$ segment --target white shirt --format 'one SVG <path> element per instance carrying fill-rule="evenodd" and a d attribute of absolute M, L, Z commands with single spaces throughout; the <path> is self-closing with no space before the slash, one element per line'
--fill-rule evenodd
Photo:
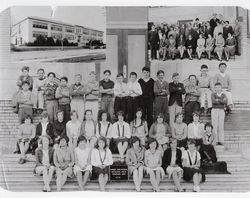
<path fill-rule="evenodd" d="M 187 150 L 182 153 L 182 158 L 183 160 L 187 160 L 187 162 L 190 166 L 191 165 L 189 159 L 188 153 L 189 153 L 192 165 L 198 165 L 197 164 L 199 160 L 200 162 L 201 156 L 200 158 L 200 153 L 197 151 L 194 152 L 192 156 L 191 153 Z M 197 156 L 196 164 L 195 164 L 196 154 Z"/>
<path fill-rule="evenodd" d="M 204 124 L 199 122 L 200 123 L 196 124 L 193 122 L 189 124 L 188 127 L 188 136 L 187 134 L 188 138 L 190 138 L 199 139 L 203 137 L 204 131 Z"/>
<path fill-rule="evenodd" d="M 123 83 L 120 83 L 116 82 L 114 86 L 114 95 L 115 97 L 119 96 L 117 97 L 122 97 L 127 96 L 128 93 L 127 84 L 122 82 Z"/>
<path fill-rule="evenodd" d="M 49 122 L 45 123 L 41 122 L 42 128 L 42 135 L 41 133 L 42 136 L 47 134 L 46 131 L 48 123 Z"/>
<path fill-rule="evenodd" d="M 87 139 L 92 138 L 90 137 L 95 136 L 95 126 L 93 121 L 92 120 L 90 121 L 86 121 L 85 124 L 85 130 L 86 134 L 85 135 Z"/>
<path fill-rule="evenodd" d="M 49 160 L 49 150 L 44 151 L 46 150 L 42 150 L 43 154 L 42 159 L 42 164 L 46 166 L 49 166 L 50 165 Z"/>
<path fill-rule="evenodd" d="M 114 123 L 112 129 L 112 137 L 115 138 L 123 137 L 130 138 L 131 136 L 131 132 L 130 125 L 128 123 L 124 122 L 121 124 L 120 125 L 119 121 L 118 121 Z"/>
<path fill-rule="evenodd" d="M 222 72 L 218 73 L 223 77 L 227 76 L 226 75 L 226 73 L 220 73 Z"/>
<path fill-rule="evenodd" d="M 101 122 L 99 122 L 96 126 L 96 135 L 98 139 L 101 135 L 102 136 L 110 138 L 112 137 L 112 124 L 109 122 L 105 123 L 107 124 L 105 125 Z M 99 123 L 100 125 L 100 131 L 99 128 Z M 107 132 L 107 137 L 106 135 Z M 108 127 L 109 125 L 109 129 Z"/>
<path fill-rule="evenodd" d="M 67 136 L 70 137 L 78 137 L 80 134 L 81 122 L 77 120 L 76 122 L 72 122 L 71 120 L 67 122 L 66 126 L 67 132 Z"/>
<path fill-rule="evenodd" d="M 75 160 L 77 160 L 79 165 L 81 166 L 79 167 L 86 167 L 84 166 L 88 165 L 88 161 L 90 153 L 90 149 L 89 148 L 81 149 L 78 147 L 74 149 L 75 155 L 77 159 Z"/>
<path fill-rule="evenodd" d="M 132 97 L 138 96 L 142 95 L 142 90 L 140 85 L 137 81 L 135 82 L 130 82 L 132 81 L 128 82 L 127 86 L 128 88 L 128 95 Z"/>
<path fill-rule="evenodd" d="M 98 166 L 102 165 L 109 166 L 113 164 L 113 160 L 111 150 L 110 152 L 110 148 L 109 150 L 107 147 L 105 151 L 100 151 L 99 153 L 99 150 L 95 148 L 92 150 L 91 157 L 91 165 L 98 167 Z"/>

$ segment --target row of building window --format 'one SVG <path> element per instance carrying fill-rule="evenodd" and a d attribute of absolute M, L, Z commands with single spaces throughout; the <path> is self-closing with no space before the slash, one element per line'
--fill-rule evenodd
<path fill-rule="evenodd" d="M 45 32 L 33 31 L 33 34 L 32 34 L 34 38 L 39 37 L 37 36 L 42 36 L 47 37 L 48 35 L 49 34 Z"/>
<path fill-rule="evenodd" d="M 33 28 L 48 29 L 48 26 L 46 24 L 42 24 L 36 23 L 38 24 L 34 23 L 33 26 Z"/>

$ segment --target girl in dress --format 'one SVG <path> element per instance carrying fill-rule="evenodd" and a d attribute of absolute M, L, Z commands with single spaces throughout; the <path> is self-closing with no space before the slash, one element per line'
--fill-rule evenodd
<path fill-rule="evenodd" d="M 170 148 L 167 149 L 164 153 L 162 160 L 162 167 L 167 174 L 168 174 L 169 178 L 172 178 L 174 182 L 175 186 L 175 191 L 179 192 L 183 192 L 183 190 L 180 184 L 180 180 L 182 177 L 183 173 L 181 155 L 182 157 L 182 152 L 181 150 L 177 148 L 177 139 L 173 138 L 170 138 Z"/>
<path fill-rule="evenodd" d="M 156 120 L 152 125 L 149 132 L 149 137 L 154 138 L 155 138 L 160 146 L 160 148 L 159 148 L 162 152 L 166 150 L 167 149 L 167 145 L 169 141 L 169 137 L 171 136 L 171 130 L 169 126 L 165 121 L 164 123 L 164 115 L 162 113 L 158 113 L 160 114 L 156 117 Z"/>
<path fill-rule="evenodd" d="M 97 176 L 99 181 L 100 189 L 101 191 L 105 191 L 105 187 L 107 183 L 108 180 L 109 168 L 113 163 L 112 153 L 111 152 L 107 145 L 107 141 L 105 137 L 99 137 L 97 141 L 96 146 L 92 151 L 91 156 L 91 163 L 93 170 L 93 174 Z"/>
<path fill-rule="evenodd" d="M 187 127 L 186 123 L 183 122 L 183 114 L 181 113 L 177 113 L 175 117 L 175 122 L 173 123 L 172 130 L 172 137 L 176 139 L 177 141 L 177 147 L 181 149 L 181 150 L 185 150 L 187 141 Z"/>
<path fill-rule="evenodd" d="M 205 50 L 208 55 L 208 59 L 211 60 L 211 52 L 213 51 L 214 47 L 214 43 L 215 43 L 214 39 L 211 34 L 208 34 L 208 38 L 206 40 L 206 46 Z"/>
<path fill-rule="evenodd" d="M 135 136 L 131 138 L 131 143 L 130 147 L 127 151 L 126 156 L 126 163 L 128 166 L 129 174 L 132 175 L 133 175 L 133 179 L 137 193 L 141 191 L 141 183 L 143 178 L 143 174 L 144 156 L 145 151 L 144 147 L 141 146 L 140 139 L 137 137 Z"/>
<path fill-rule="evenodd" d="M 112 137 L 112 126 L 111 119 L 109 113 L 103 110 L 101 110 L 99 114 L 99 117 L 98 122 L 96 126 L 96 137 L 99 138 L 101 136 L 106 137 L 108 145 L 109 148 L 110 144 L 110 140 Z"/>
<path fill-rule="evenodd" d="M 35 125 L 32 124 L 31 120 L 31 116 L 27 115 L 24 119 L 24 123 L 19 126 L 18 135 L 17 147 L 18 147 L 16 152 L 18 153 L 20 149 L 21 156 L 18 163 L 21 164 L 25 163 L 27 158 L 26 154 L 30 147 L 31 140 L 35 137 Z"/>
<path fill-rule="evenodd" d="M 96 123 L 93 119 L 93 114 L 91 109 L 87 109 L 84 114 L 84 119 L 81 125 L 81 135 L 83 135 L 87 140 L 87 142 L 90 148 L 94 148 L 94 146 L 96 142 L 97 138 L 96 137 Z"/>
<path fill-rule="evenodd" d="M 120 157 L 120 161 L 123 162 L 124 162 L 124 160 L 125 156 L 124 156 L 128 146 L 128 141 L 131 137 L 131 133 L 129 124 L 124 121 L 124 112 L 122 111 L 120 111 L 117 113 L 118 117 L 118 121 L 113 124 L 112 132 L 114 140 L 116 143 Z"/>
<path fill-rule="evenodd" d="M 155 192 L 159 192 L 160 190 L 159 186 L 160 182 L 163 178 L 165 173 L 164 172 L 163 168 L 161 167 L 162 163 L 162 152 L 158 149 L 159 145 L 156 139 L 154 138 L 149 138 L 148 141 L 148 145 L 149 149 L 145 151 L 145 167 L 147 174 L 151 175 L 150 176 L 150 180 L 153 187 L 153 191 Z"/>
<path fill-rule="evenodd" d="M 43 176 L 44 186 L 43 192 L 51 192 L 50 183 L 54 173 L 55 169 L 53 162 L 53 158 L 54 150 L 53 148 L 49 146 L 52 140 L 49 136 L 45 135 L 41 137 L 41 146 L 36 149 L 35 155 L 36 161 L 36 165 L 34 171 L 35 174 Z"/>
<path fill-rule="evenodd" d="M 180 58 L 183 59 L 183 55 L 186 49 L 185 44 L 186 46 L 186 39 L 185 39 L 183 34 L 180 34 L 180 36 L 178 40 L 177 39 L 178 50 L 180 54 Z"/>
<path fill-rule="evenodd" d="M 74 169 L 74 174 L 76 175 L 79 187 L 80 190 L 84 190 L 84 187 L 87 181 L 92 170 L 92 168 L 90 160 L 90 148 L 87 147 L 87 141 L 85 137 L 81 135 L 81 136 L 78 137 L 77 144 L 77 148 L 74 149 L 75 162 Z M 84 174 L 84 178 L 82 178 L 83 176 Z"/>
<path fill-rule="evenodd" d="M 140 140 L 140 142 L 144 147 L 146 143 L 146 137 L 148 134 L 148 129 L 147 122 L 143 119 L 142 118 L 143 112 L 142 114 L 142 109 L 138 108 L 136 112 L 136 119 L 131 122 L 130 124 L 131 130 L 131 135 L 134 136 L 138 137 Z"/>
<path fill-rule="evenodd" d="M 205 51 L 205 39 L 203 38 L 203 34 L 199 34 L 199 39 L 197 41 L 197 46 L 196 50 L 198 57 L 198 59 L 202 59 L 201 58 L 202 53 Z"/>
<path fill-rule="evenodd" d="M 73 175 L 74 155 L 72 149 L 69 148 L 67 144 L 68 144 L 65 137 L 62 137 L 59 142 L 59 148 L 55 150 L 53 158 L 56 169 L 56 173 L 57 179 L 56 178 L 57 191 L 61 191 L 61 190 L 63 186 L 66 182 L 68 177 L 72 178 L 73 176 Z"/>
<path fill-rule="evenodd" d="M 228 61 L 230 57 L 230 56 L 234 56 L 235 54 L 236 48 L 236 44 L 237 44 L 236 40 L 232 35 L 229 31 L 227 39 L 226 38 L 225 51 L 226 60 Z"/>
<path fill-rule="evenodd" d="M 74 110 L 73 110 L 70 115 L 71 116 L 71 120 L 67 122 L 66 127 L 66 132 L 69 139 L 69 147 L 74 149 L 77 145 L 77 140 L 80 134 L 81 124 L 81 123 L 78 119 L 78 115 L 76 111 Z"/>
<path fill-rule="evenodd" d="M 223 34 L 220 32 L 218 35 L 216 40 L 215 41 L 215 46 L 216 46 L 214 50 L 215 53 L 216 51 L 218 58 L 219 59 L 217 60 L 222 61 L 222 56 L 224 49 L 225 41 L 223 37 Z"/>
<path fill-rule="evenodd" d="M 189 139 L 187 145 L 188 143 L 188 148 L 184 153 L 183 151 L 182 158 L 183 162 L 182 163 L 184 172 L 183 177 L 183 178 L 185 181 L 189 181 L 193 180 L 194 185 L 193 187 L 193 191 L 195 192 L 199 192 L 200 190 L 200 183 L 205 181 L 205 175 L 201 169 L 200 168 L 201 159 L 200 154 L 196 149 L 195 144 L 195 140 L 191 139 Z"/>
<path fill-rule="evenodd" d="M 192 60 L 193 59 L 192 56 L 193 51 L 195 44 L 194 38 L 193 40 L 191 33 L 190 35 L 189 33 L 188 38 L 186 41 L 187 53 L 188 51 L 189 59 Z"/>
<path fill-rule="evenodd" d="M 173 35 L 170 35 L 169 38 L 169 43 L 168 41 L 169 45 L 168 49 L 169 55 L 169 57 L 171 57 L 173 61 L 175 59 L 176 49 L 176 41 Z"/>
<path fill-rule="evenodd" d="M 66 137 L 66 125 L 63 120 L 64 120 L 64 112 L 60 110 L 58 110 L 56 114 L 57 120 L 55 120 L 53 124 L 54 136 L 54 147 L 55 149 L 58 148 L 59 140 L 61 137 Z"/>

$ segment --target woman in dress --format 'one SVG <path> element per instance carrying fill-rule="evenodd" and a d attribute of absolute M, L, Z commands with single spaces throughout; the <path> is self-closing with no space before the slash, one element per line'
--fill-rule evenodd
<path fill-rule="evenodd" d="M 197 41 L 197 46 L 196 50 L 198 58 L 198 59 L 202 59 L 201 58 L 202 53 L 205 51 L 205 39 L 203 38 L 203 34 L 199 34 L 199 39 Z"/>
<path fill-rule="evenodd" d="M 205 126 L 205 131 L 203 135 L 203 143 L 200 148 L 199 153 L 200 151 L 201 161 L 201 168 L 202 168 L 204 172 L 209 173 L 215 174 L 218 173 L 228 173 L 227 168 L 227 163 L 223 161 L 217 161 L 216 150 L 215 152 L 214 146 L 216 143 L 216 135 L 213 131 L 213 127 L 211 123 L 206 123 Z"/>
<path fill-rule="evenodd" d="M 206 46 L 205 50 L 208 55 L 208 59 L 211 60 L 211 52 L 213 51 L 214 47 L 214 43 L 215 43 L 214 39 L 211 34 L 208 34 L 208 38 L 206 40 Z"/>
<path fill-rule="evenodd" d="M 25 163 L 27 158 L 26 154 L 28 151 L 30 147 L 31 141 L 35 136 L 35 126 L 33 123 L 32 125 L 31 116 L 27 115 L 24 119 L 23 124 L 22 123 L 19 127 L 18 134 L 17 148 L 17 152 L 16 150 L 15 153 L 19 153 L 20 150 L 21 155 L 19 160 L 18 162 L 19 164 L 23 164 Z"/>
<path fill-rule="evenodd" d="M 226 60 L 228 61 L 230 57 L 230 56 L 234 56 L 235 54 L 236 46 L 237 42 L 236 44 L 236 39 L 234 38 L 230 32 L 228 34 L 228 38 L 226 39 L 225 50 Z"/>
<path fill-rule="evenodd" d="M 165 121 L 164 123 L 164 115 L 162 113 L 158 113 L 160 114 L 156 117 L 156 120 L 152 125 L 149 132 L 149 137 L 154 138 L 155 138 L 160 146 L 160 148 L 159 148 L 162 152 L 166 150 L 167 149 L 167 145 L 169 141 L 169 137 L 171 136 L 171 130 L 169 126 Z"/>
<path fill-rule="evenodd" d="M 112 153 L 111 152 L 107 145 L 107 141 L 105 137 L 100 137 L 97 139 L 96 146 L 92 151 L 91 156 L 91 163 L 93 171 L 92 171 L 94 175 L 96 175 L 98 178 L 99 183 L 101 192 L 102 191 L 105 191 L 105 187 L 107 183 L 108 179 L 109 172 L 109 168 L 113 163 Z"/>
<path fill-rule="evenodd" d="M 218 57 L 218 60 L 221 61 L 222 61 L 222 56 L 224 49 L 225 41 L 223 37 L 223 34 L 220 32 L 218 35 L 216 40 L 215 41 L 215 46 L 216 46 L 214 50 L 214 53 L 215 51 Z"/>
<path fill-rule="evenodd" d="M 180 58 L 183 59 L 183 55 L 186 49 L 185 45 L 186 47 L 186 41 L 183 34 L 180 34 L 180 36 L 177 41 L 177 45 L 178 47 L 177 48 L 180 54 Z"/>
<path fill-rule="evenodd" d="M 131 133 L 129 124 L 128 123 L 124 121 L 124 113 L 123 111 L 119 111 L 117 114 L 118 118 L 118 121 L 113 124 L 112 132 L 114 140 L 118 149 L 118 150 L 120 157 L 120 161 L 123 162 L 124 162 L 125 156 L 124 156 L 128 146 L 128 142 L 131 137 Z"/>
<path fill-rule="evenodd" d="M 72 149 L 68 147 L 68 145 L 67 141 L 65 137 L 62 137 L 59 141 L 59 148 L 55 150 L 53 158 L 56 169 L 56 173 L 57 179 L 56 178 L 57 191 L 61 191 L 62 188 L 66 182 L 68 177 L 72 178 L 74 174 L 73 175 L 74 156 L 73 151 Z"/>
<path fill-rule="evenodd" d="M 101 110 L 99 114 L 98 122 L 96 126 L 96 137 L 99 138 L 101 136 L 106 137 L 108 145 L 109 148 L 110 146 L 110 141 L 112 137 L 112 126 L 111 119 L 109 113 L 103 110 Z"/>
<path fill-rule="evenodd" d="M 55 149 L 58 148 L 59 140 L 61 137 L 65 137 L 69 138 L 66 135 L 66 125 L 64 121 L 63 122 L 64 118 L 64 112 L 60 110 L 58 110 L 56 114 L 57 119 L 55 120 L 53 124 L 54 136 L 54 147 Z"/>
<path fill-rule="evenodd" d="M 133 175 L 133 179 L 135 186 L 136 191 L 139 192 L 141 191 L 141 183 L 143 178 L 144 156 L 145 151 L 144 147 L 141 146 L 140 140 L 138 137 L 134 136 L 133 138 L 132 136 L 130 143 L 130 147 L 127 151 L 126 156 L 126 163 L 128 166 L 129 174 L 132 175 Z"/>
<path fill-rule="evenodd" d="M 149 149 L 145 151 L 145 167 L 147 174 L 151 175 L 150 176 L 150 180 L 153 187 L 153 191 L 155 192 L 159 192 L 160 190 L 159 186 L 160 182 L 163 178 L 165 174 L 163 168 L 161 167 L 162 165 L 162 152 L 158 149 L 159 145 L 156 139 L 154 138 L 149 138 L 148 141 L 148 145 Z"/>
<path fill-rule="evenodd" d="M 91 154 L 90 153 L 90 148 L 88 148 L 87 143 L 87 141 L 85 137 L 81 135 L 80 137 L 79 135 L 77 142 L 77 146 L 74 150 L 75 163 L 74 168 L 74 174 L 76 175 L 79 187 L 79 190 L 84 190 L 84 187 L 87 181 L 92 170 L 92 168 L 90 158 Z"/>
<path fill-rule="evenodd" d="M 186 123 L 183 122 L 183 114 L 181 113 L 177 113 L 175 117 L 175 122 L 173 123 L 172 130 L 172 137 L 176 139 L 177 141 L 177 147 L 181 149 L 181 150 L 185 150 L 187 141 L 187 127 Z"/>
<path fill-rule="evenodd" d="M 201 169 L 200 170 L 201 159 L 200 154 L 196 149 L 195 144 L 195 140 L 191 139 L 187 142 L 188 148 L 184 153 L 183 151 L 182 158 L 183 162 L 182 163 L 183 169 L 184 171 L 183 178 L 185 181 L 189 181 L 193 180 L 194 185 L 193 187 L 193 191 L 196 192 L 200 192 L 200 183 L 205 181 L 205 175 Z"/>
<path fill-rule="evenodd" d="M 36 164 L 34 171 L 35 174 L 44 176 L 43 177 L 44 185 L 43 192 L 51 192 L 50 183 L 52 179 L 55 169 L 54 165 L 53 160 L 54 149 L 53 148 L 49 146 L 52 140 L 49 136 L 45 135 L 40 138 L 41 142 L 41 146 L 38 147 L 35 152 Z"/>
<path fill-rule="evenodd" d="M 66 132 L 69 139 L 69 147 L 74 149 L 75 147 L 76 149 L 77 144 L 77 140 L 80 134 L 81 124 L 81 123 L 78 119 L 78 115 L 76 111 L 74 109 L 70 114 L 71 120 L 67 122 L 66 127 Z"/>
<path fill-rule="evenodd" d="M 175 59 L 176 49 L 176 41 L 173 35 L 171 34 L 169 37 L 169 42 L 168 40 L 169 45 L 168 49 L 169 55 L 169 57 L 171 57 L 173 61 Z"/>
<path fill-rule="evenodd" d="M 82 123 L 81 126 L 81 135 L 85 136 L 85 137 L 87 140 L 88 144 L 90 148 L 94 148 L 94 146 L 96 142 L 97 138 L 96 137 L 96 123 L 93 118 L 93 114 L 91 109 L 87 109 L 84 114 L 84 118 Z"/>
<path fill-rule="evenodd" d="M 143 114 L 142 109 L 138 108 L 136 112 L 136 116 L 135 120 L 134 120 L 130 123 L 131 131 L 131 135 L 134 136 L 138 137 L 140 140 L 140 142 L 144 147 L 146 143 L 146 137 L 148 134 L 148 128 L 147 123 L 143 118 L 142 120 L 142 116 Z"/>
<path fill-rule="evenodd" d="M 163 34 L 162 39 L 161 37 L 160 44 L 159 55 L 163 55 L 162 56 L 163 61 L 165 61 L 167 57 L 166 58 L 167 53 L 168 43 L 168 39 L 166 38 L 166 34 Z"/>
<path fill-rule="evenodd" d="M 190 35 L 189 33 L 188 38 L 186 41 L 186 46 L 190 61 L 191 60 L 193 59 L 192 56 L 193 50 L 195 46 L 195 43 L 194 38 L 193 40 L 191 33 Z"/>
<path fill-rule="evenodd" d="M 175 191 L 179 192 L 183 192 L 183 189 L 180 184 L 180 179 L 181 179 L 183 175 L 182 162 L 181 158 L 182 156 L 182 152 L 181 150 L 177 148 L 177 139 L 173 138 L 170 138 L 170 148 L 167 149 L 164 153 L 162 160 L 162 167 L 167 175 L 168 173 L 169 178 L 172 178 L 174 182 L 175 186 Z"/>

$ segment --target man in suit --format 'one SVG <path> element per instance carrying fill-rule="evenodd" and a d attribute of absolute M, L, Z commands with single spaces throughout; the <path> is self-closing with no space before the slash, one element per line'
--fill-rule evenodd
<path fill-rule="evenodd" d="M 182 95 L 185 94 L 185 91 L 183 83 L 180 83 L 179 80 L 180 77 L 178 73 L 173 73 L 172 77 L 173 81 L 174 82 L 169 83 L 169 91 L 170 95 L 169 100 L 169 106 L 170 122 L 170 126 L 172 126 L 174 122 L 175 118 L 175 115 L 180 112 L 182 112 Z"/>
<path fill-rule="evenodd" d="M 225 40 L 227 39 L 228 35 L 228 33 L 231 33 L 233 36 L 233 30 L 232 26 L 229 25 L 229 21 L 225 21 L 225 26 L 223 28 L 223 36 Z"/>
<path fill-rule="evenodd" d="M 240 56 L 241 54 L 241 27 L 238 20 L 236 18 L 235 22 L 234 31 L 233 29 L 234 33 L 234 37 L 235 37 L 237 42 L 236 49 L 236 54 Z"/>
<path fill-rule="evenodd" d="M 149 36 L 148 41 L 150 46 L 151 54 L 151 59 L 154 60 L 152 59 L 157 59 L 157 50 L 160 40 L 158 32 L 155 30 L 155 26 L 153 24 L 151 27 L 151 31 L 149 31 L 149 35 L 147 36 Z"/>

